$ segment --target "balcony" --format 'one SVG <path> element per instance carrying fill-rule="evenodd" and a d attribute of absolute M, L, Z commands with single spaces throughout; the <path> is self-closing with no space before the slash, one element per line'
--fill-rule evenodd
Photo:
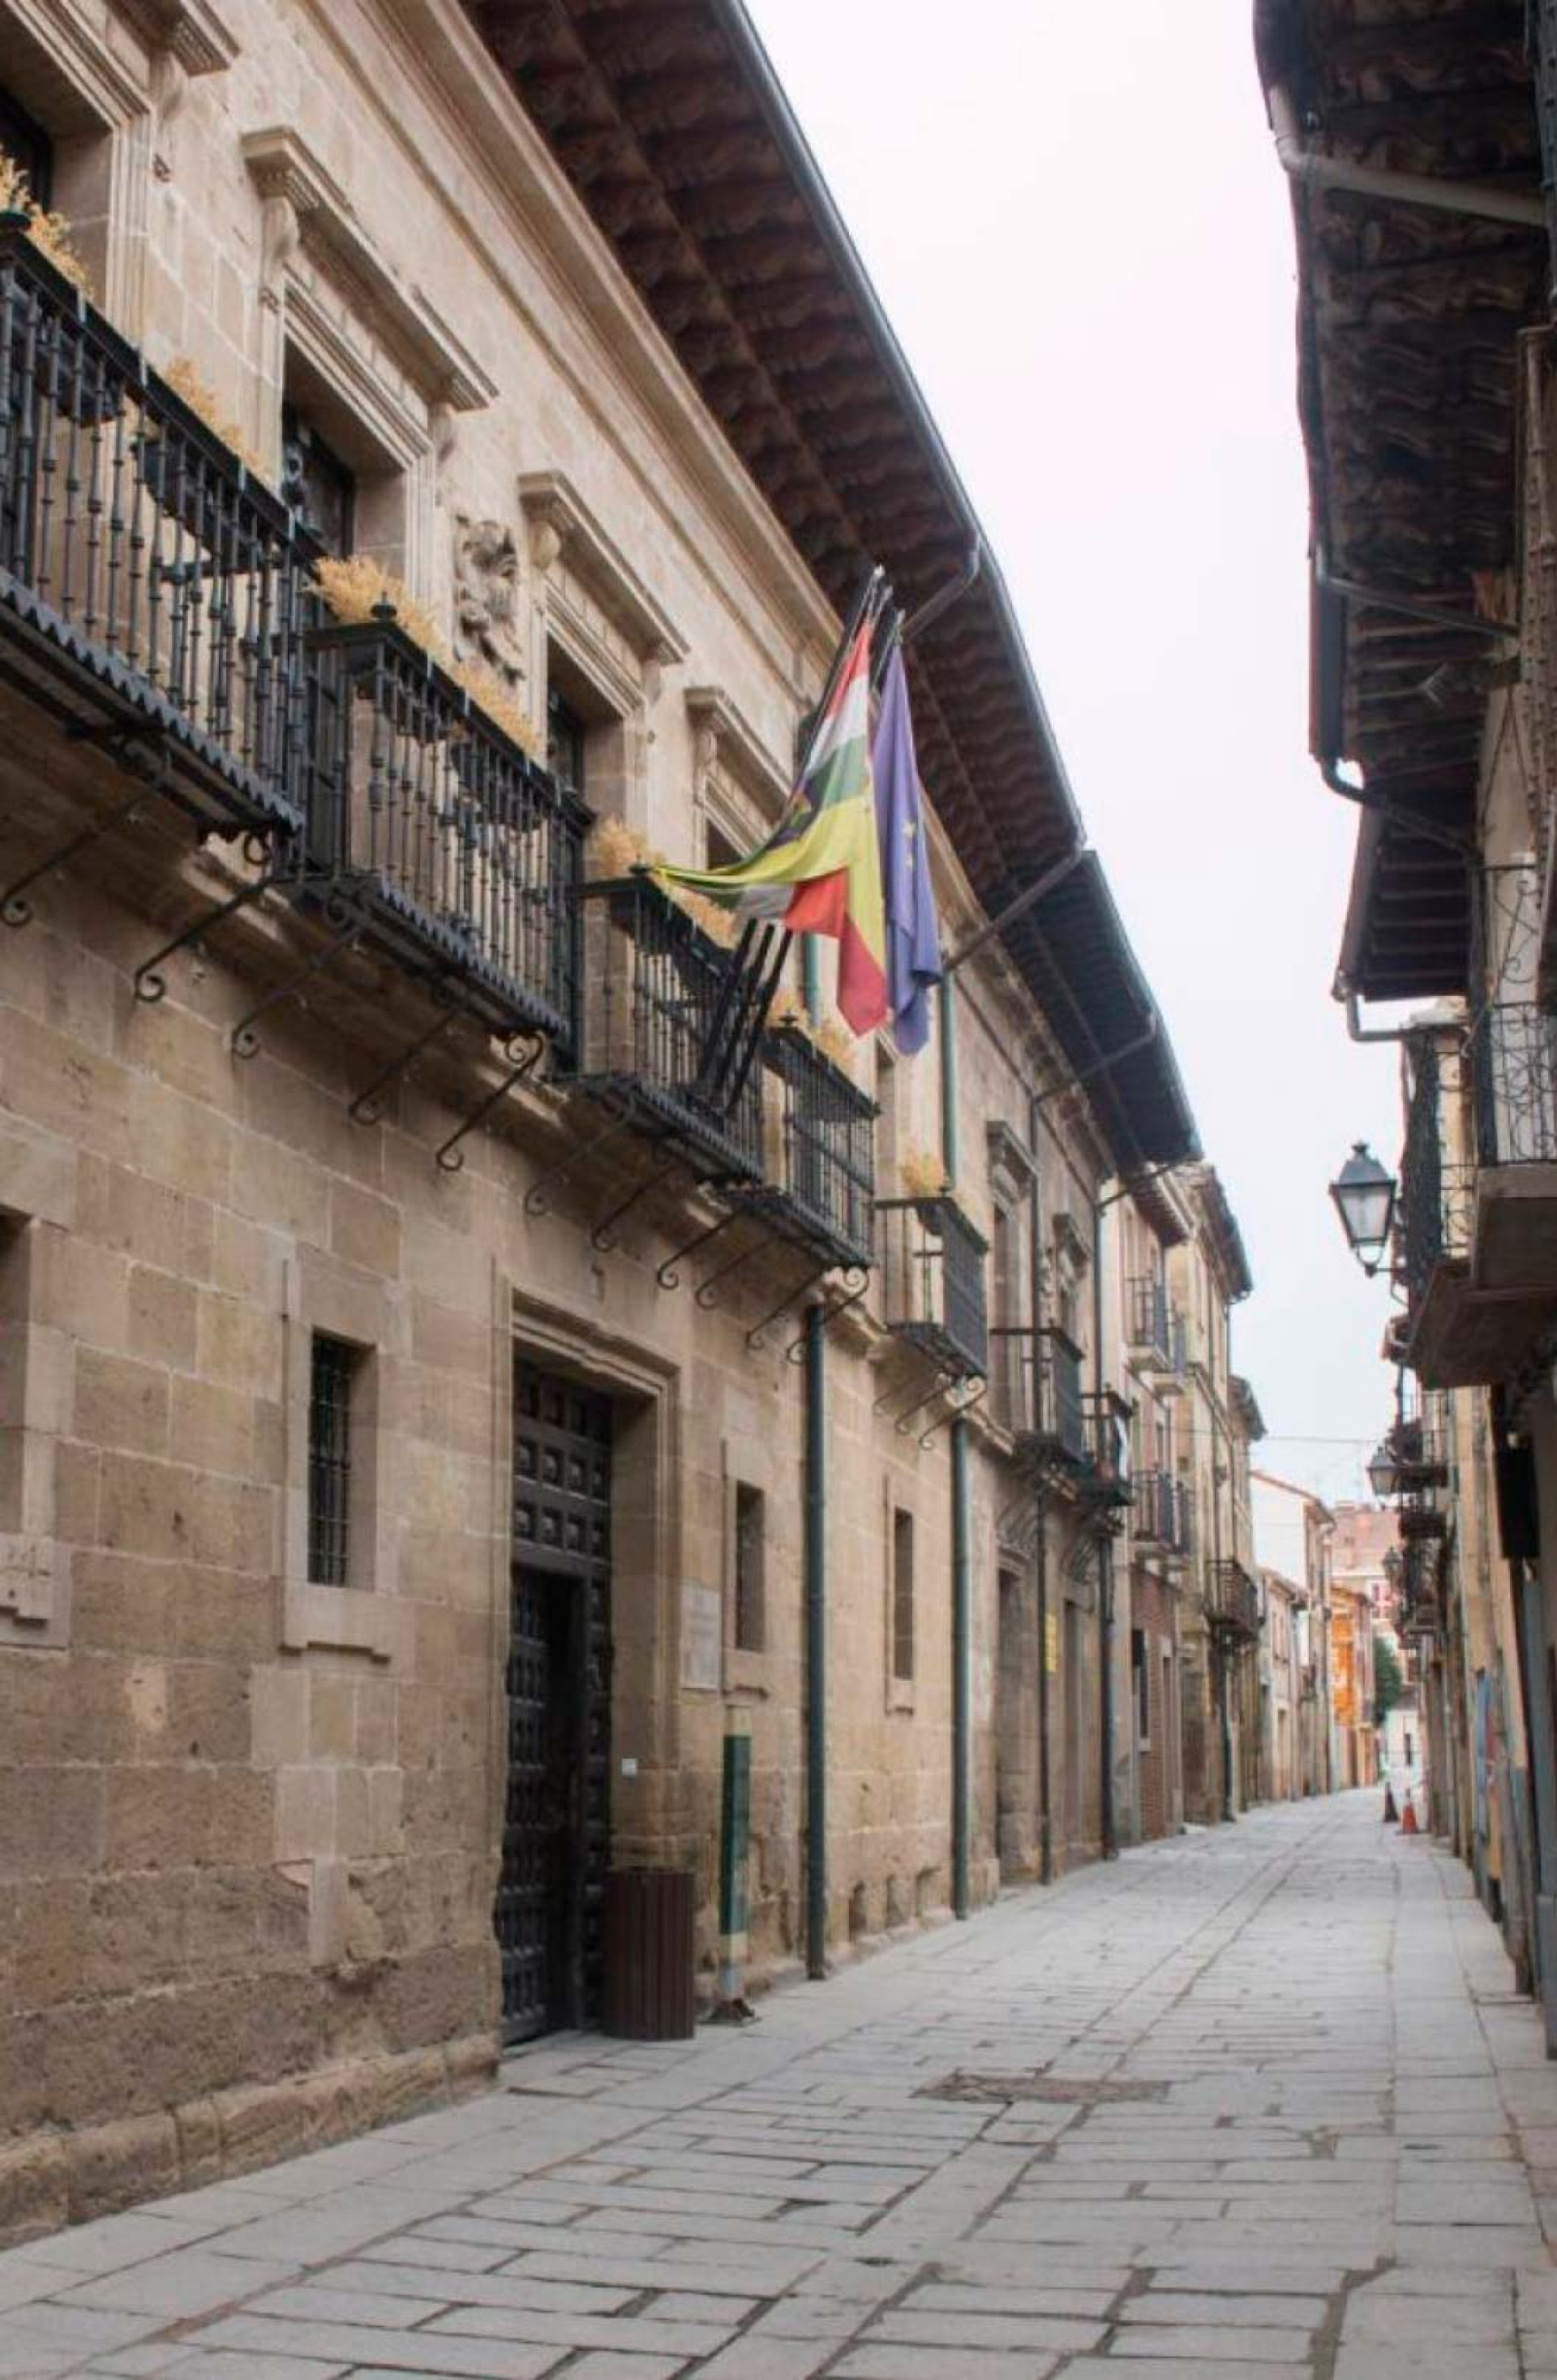
<path fill-rule="evenodd" d="M 471 701 L 467 694 L 388 617 L 365 624 L 314 626 L 307 634 L 305 783 L 308 868 L 299 888 L 306 897 L 331 900 L 364 920 L 362 941 L 457 996 L 463 1008 L 498 1035 L 543 1032 L 567 1050 L 573 1039 L 578 980 L 576 894 L 588 814 Z"/>
<path fill-rule="evenodd" d="M 779 1086 L 782 1099 L 781 1164 L 777 1184 L 754 1194 L 776 1230 L 808 1249 L 820 1263 L 852 1269 L 866 1268 L 874 1262 L 874 1101 L 803 1033 L 791 1026 L 778 1026 L 766 1036 L 765 1062 Z"/>
<path fill-rule="evenodd" d="M 69 738 L 113 751 L 206 832 L 224 835 L 295 830 L 300 822 L 297 773 L 302 666 L 302 589 L 313 554 L 285 509 L 8 218 L 0 218 L 0 639 L 6 676 L 59 722 Z"/>
<path fill-rule="evenodd" d="M 1445 1388 L 1494 1383 L 1512 1376 L 1557 1311 L 1557 1027 L 1530 1003 L 1505 1003 L 1482 1010 L 1463 1050 L 1454 1052 L 1430 1042 L 1417 1052 L 1402 1171 L 1399 1237 L 1402 1272 L 1408 1300 L 1406 1355 L 1425 1386 Z M 1474 1128 L 1475 1163 L 1460 1154 L 1459 1134 Z"/>
<path fill-rule="evenodd" d="M 876 1200 L 877 1254 L 882 1271 L 883 1318 L 888 1329 L 923 1352 L 951 1380 L 986 1376 L 990 1362 L 985 1293 L 986 1242 L 951 1197 Z"/>
<path fill-rule="evenodd" d="M 991 1402 L 994 1416 L 1011 1437 L 1018 1461 L 1036 1478 L 1064 1492 L 1120 1509 L 1132 1501 L 1126 1406 L 1106 1391 L 1100 1403 L 1084 1387 L 1084 1356 L 1080 1347 L 1057 1328 L 1049 1327 L 1036 1333 L 1025 1328 L 1001 1328 L 991 1331 Z"/>
<path fill-rule="evenodd" d="M 1188 1487 L 1171 1475 L 1160 1470 L 1147 1470 L 1134 1475 L 1132 1536 L 1141 1549 L 1177 1559 L 1186 1558 L 1191 1549 L 1190 1506 Z"/>
<path fill-rule="evenodd" d="M 1182 1378 L 1187 1365 L 1186 1328 L 1182 1312 L 1170 1303 L 1165 1282 L 1156 1275 L 1134 1277 L 1127 1282 L 1127 1330 L 1129 1354 L 1146 1369 L 1171 1381 Z"/>
<path fill-rule="evenodd" d="M 707 1184 L 750 1187 L 764 1178 L 764 1117 L 761 1065 L 731 1063 L 737 1023 L 746 1011 L 750 986 L 738 954 L 713 940 L 650 876 L 637 875 L 586 882 L 579 887 L 581 996 L 573 1085 Z M 836 1186 L 802 1174 L 802 1187 L 819 1195 Z"/>
<path fill-rule="evenodd" d="M 1236 1649 L 1257 1641 L 1261 1627 L 1258 1582 L 1237 1560 L 1225 1559 L 1211 1564 L 1207 1585 L 1206 1619 L 1213 1634 L 1227 1648 Z"/>

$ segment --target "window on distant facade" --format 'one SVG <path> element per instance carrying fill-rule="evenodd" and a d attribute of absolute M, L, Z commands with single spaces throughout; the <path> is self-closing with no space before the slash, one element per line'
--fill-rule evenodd
<path fill-rule="evenodd" d="M 312 1584 L 345 1586 L 352 1583 L 352 1483 L 354 1404 L 363 1360 L 362 1349 L 320 1331 L 311 1340 L 308 1426 L 308 1578 Z"/>
<path fill-rule="evenodd" d="M 765 1585 L 766 1548 L 766 1500 L 763 1491 L 743 1482 L 737 1482 L 735 1493 L 734 1543 L 734 1638 L 736 1650 L 760 1652 L 766 1648 Z"/>
<path fill-rule="evenodd" d="M 892 1677 L 898 1682 L 911 1682 L 914 1675 L 915 1631 L 913 1515 L 899 1509 L 893 1512 L 892 1535 L 892 1597 L 891 1609 Z"/>

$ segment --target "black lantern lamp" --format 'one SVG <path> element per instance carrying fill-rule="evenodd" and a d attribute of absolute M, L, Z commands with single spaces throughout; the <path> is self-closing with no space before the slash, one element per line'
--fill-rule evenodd
<path fill-rule="evenodd" d="M 1375 1498 L 1381 1502 L 1386 1502 L 1401 1489 L 1400 1467 L 1388 1439 L 1376 1449 L 1367 1466 L 1368 1477 Z"/>
<path fill-rule="evenodd" d="M 1363 1142 L 1358 1142 L 1330 1189 L 1349 1245 L 1370 1279 L 1382 1269 L 1388 1245 L 1397 1185 Z"/>

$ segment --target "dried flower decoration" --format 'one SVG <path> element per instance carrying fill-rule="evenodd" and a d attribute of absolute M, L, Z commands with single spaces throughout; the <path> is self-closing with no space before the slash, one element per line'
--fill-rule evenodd
<path fill-rule="evenodd" d="M 42 209 L 32 196 L 27 173 L 9 154 L 0 150 L 0 213 L 17 213 L 27 217 L 27 235 L 69 283 L 90 298 L 91 287 L 89 271 L 72 245 L 71 227 L 65 215 Z"/>
<path fill-rule="evenodd" d="M 263 480 L 271 476 L 246 440 L 239 423 L 223 416 L 216 395 L 201 378 L 190 358 L 182 355 L 175 358 L 164 369 L 162 376 L 167 384 L 207 428 L 234 453 L 248 471 Z"/>
<path fill-rule="evenodd" d="M 905 1195 L 914 1198 L 934 1198 L 947 1195 L 949 1187 L 945 1166 L 941 1160 L 917 1145 L 908 1144 L 900 1153 L 898 1170 Z"/>

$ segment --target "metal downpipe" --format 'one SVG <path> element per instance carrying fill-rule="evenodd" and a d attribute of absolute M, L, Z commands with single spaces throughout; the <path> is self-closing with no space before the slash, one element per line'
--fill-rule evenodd
<path fill-rule="evenodd" d="M 1104 1861 L 1117 1856 L 1113 1767 L 1114 1696 L 1113 1687 L 1114 1609 L 1113 1540 L 1111 1535 L 1100 1534 L 1097 1548 L 1100 1664 L 1100 1851 Z M 1092 1282 L 1093 1332 L 1093 1402 L 1100 1446 L 1104 1419 L 1103 1239 L 1104 1201 L 1098 1196 L 1092 1202 L 1093 1241 Z"/>
<path fill-rule="evenodd" d="M 814 1304 L 806 1308 L 804 1334 L 805 1432 L 804 1525 L 804 1577 L 806 1728 L 806 1962 L 808 1978 L 817 1981 L 826 1977 L 827 1937 L 827 1455 L 825 1376 L 826 1343 L 822 1308 Z"/>
<path fill-rule="evenodd" d="M 959 1920 L 970 1915 L 971 1814 L 971 1588 L 969 1453 L 969 1424 L 960 1418 L 951 1425 L 953 1667 L 952 1742 L 952 1822 L 953 1912 Z"/>

